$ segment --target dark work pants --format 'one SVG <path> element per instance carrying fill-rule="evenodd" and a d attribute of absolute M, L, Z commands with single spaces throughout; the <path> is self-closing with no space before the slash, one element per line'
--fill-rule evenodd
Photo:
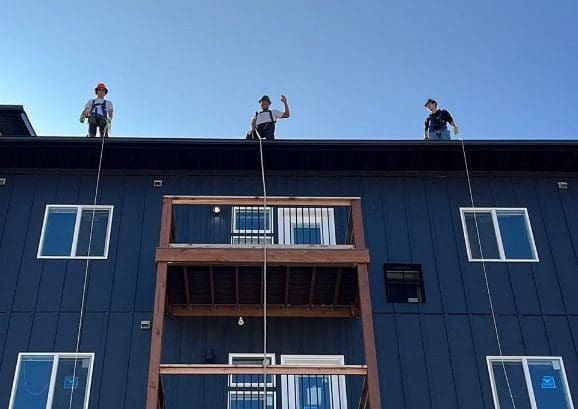
<path fill-rule="evenodd" d="M 97 126 L 101 137 L 105 136 L 106 137 L 108 136 L 108 132 L 106 129 L 107 122 L 105 117 L 98 115 L 91 115 L 88 120 L 89 128 L 89 137 L 96 137 Z"/>

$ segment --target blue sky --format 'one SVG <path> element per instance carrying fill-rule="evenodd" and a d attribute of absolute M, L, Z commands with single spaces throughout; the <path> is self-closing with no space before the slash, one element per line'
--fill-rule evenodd
<path fill-rule="evenodd" d="M 38 135 L 86 135 L 86 127 L 77 122 L 81 106 L 91 97 L 96 82 L 106 82 L 116 115 L 112 131 L 114 136 L 145 136 L 243 138 L 248 128 L 250 116 L 258 109 L 257 99 L 264 94 L 272 96 L 274 108 L 281 109 L 280 94 L 287 95 L 293 117 L 278 124 L 278 139 L 422 139 L 425 114 L 424 103 L 431 96 L 454 115 L 465 139 L 578 139 L 575 108 L 578 97 L 578 1 L 558 0 L 549 3 L 534 0 L 434 1 L 386 1 L 296 0 L 281 2 L 226 0 L 116 0 L 105 2 L 34 1 L 24 0 L 4 3 L 0 28 L 0 104 L 24 104 Z"/>

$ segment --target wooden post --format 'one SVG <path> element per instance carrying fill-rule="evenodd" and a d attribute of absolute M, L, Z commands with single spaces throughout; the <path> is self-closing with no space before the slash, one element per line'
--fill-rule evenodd
<path fill-rule="evenodd" d="M 359 263 L 357 269 L 359 305 L 362 324 L 365 358 L 368 372 L 367 375 L 367 388 L 369 408 L 374 409 L 381 409 L 381 404 L 379 380 L 372 312 L 372 310 L 368 266 L 366 263 Z M 353 238 L 356 249 L 365 249 L 365 239 L 364 235 L 362 213 L 360 200 L 351 200 L 351 221 L 353 233 Z"/>
<path fill-rule="evenodd" d="M 149 365 L 149 373 L 147 387 L 147 394 L 146 409 L 157 409 L 158 405 L 160 382 L 160 370 L 162 347 L 166 294 L 167 277 L 168 263 L 157 263 L 155 298 L 153 316 L 153 327 L 151 337 L 151 345 Z M 160 246 L 167 247 L 170 243 L 172 228 L 172 199 L 164 197 L 161 220 Z"/>

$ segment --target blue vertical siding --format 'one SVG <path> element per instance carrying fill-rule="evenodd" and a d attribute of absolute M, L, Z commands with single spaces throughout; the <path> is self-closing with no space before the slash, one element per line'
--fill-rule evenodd
<path fill-rule="evenodd" d="M 370 279 L 383 408 L 493 408 L 485 356 L 499 354 L 481 264 L 468 262 L 458 207 L 471 205 L 464 175 L 317 175 L 302 173 L 268 173 L 268 194 L 280 196 L 361 196 L 367 246 L 371 252 Z M 261 180 L 257 172 L 213 175 L 209 173 L 151 174 L 104 171 L 98 204 L 115 205 L 108 260 L 91 261 L 80 350 L 96 353 L 90 408 L 139 408 L 145 405 L 150 332 L 139 329 L 140 320 L 151 319 L 156 271 L 154 253 L 158 242 L 163 195 L 260 195 Z M 504 353 L 512 355 L 562 355 L 572 392 L 578 395 L 578 296 L 578 223 L 576 178 L 551 176 L 477 175 L 472 179 L 476 206 L 527 207 L 540 259 L 540 263 L 487 263 L 487 272 Z M 7 185 L 0 188 L 0 407 L 7 407 L 18 352 L 75 350 L 86 261 L 80 260 L 38 260 L 36 256 L 46 204 L 92 204 L 95 174 L 83 172 L 29 172 L 7 173 Z M 163 356 L 164 362 L 201 362 L 214 351 L 216 362 L 226 362 L 229 352 L 258 352 L 262 350 L 262 321 L 248 318 L 244 327 L 237 326 L 236 319 L 167 318 Z M 364 363 L 360 320 L 323 320 L 269 319 L 269 351 L 279 354 L 344 354 L 348 363 Z M 383 264 L 389 262 L 420 263 L 423 267 L 427 303 L 415 305 L 390 304 L 386 302 Z M 170 408 L 189 408 L 192 402 L 224 407 L 226 379 L 184 379 L 172 377 L 166 384 Z M 230 214 L 213 221 L 189 209 L 181 214 L 185 240 L 229 236 Z M 555 183 L 561 178 L 569 182 L 569 189 L 561 192 Z M 352 397 L 362 385 L 348 384 Z M 153 179 L 162 179 L 163 187 L 153 187 Z"/>

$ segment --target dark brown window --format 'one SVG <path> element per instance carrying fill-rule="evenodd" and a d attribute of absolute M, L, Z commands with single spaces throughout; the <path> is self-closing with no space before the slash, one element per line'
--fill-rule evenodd
<path fill-rule="evenodd" d="M 425 294 L 421 264 L 385 264 L 384 266 L 387 302 L 394 303 L 421 303 L 425 302 Z"/>

